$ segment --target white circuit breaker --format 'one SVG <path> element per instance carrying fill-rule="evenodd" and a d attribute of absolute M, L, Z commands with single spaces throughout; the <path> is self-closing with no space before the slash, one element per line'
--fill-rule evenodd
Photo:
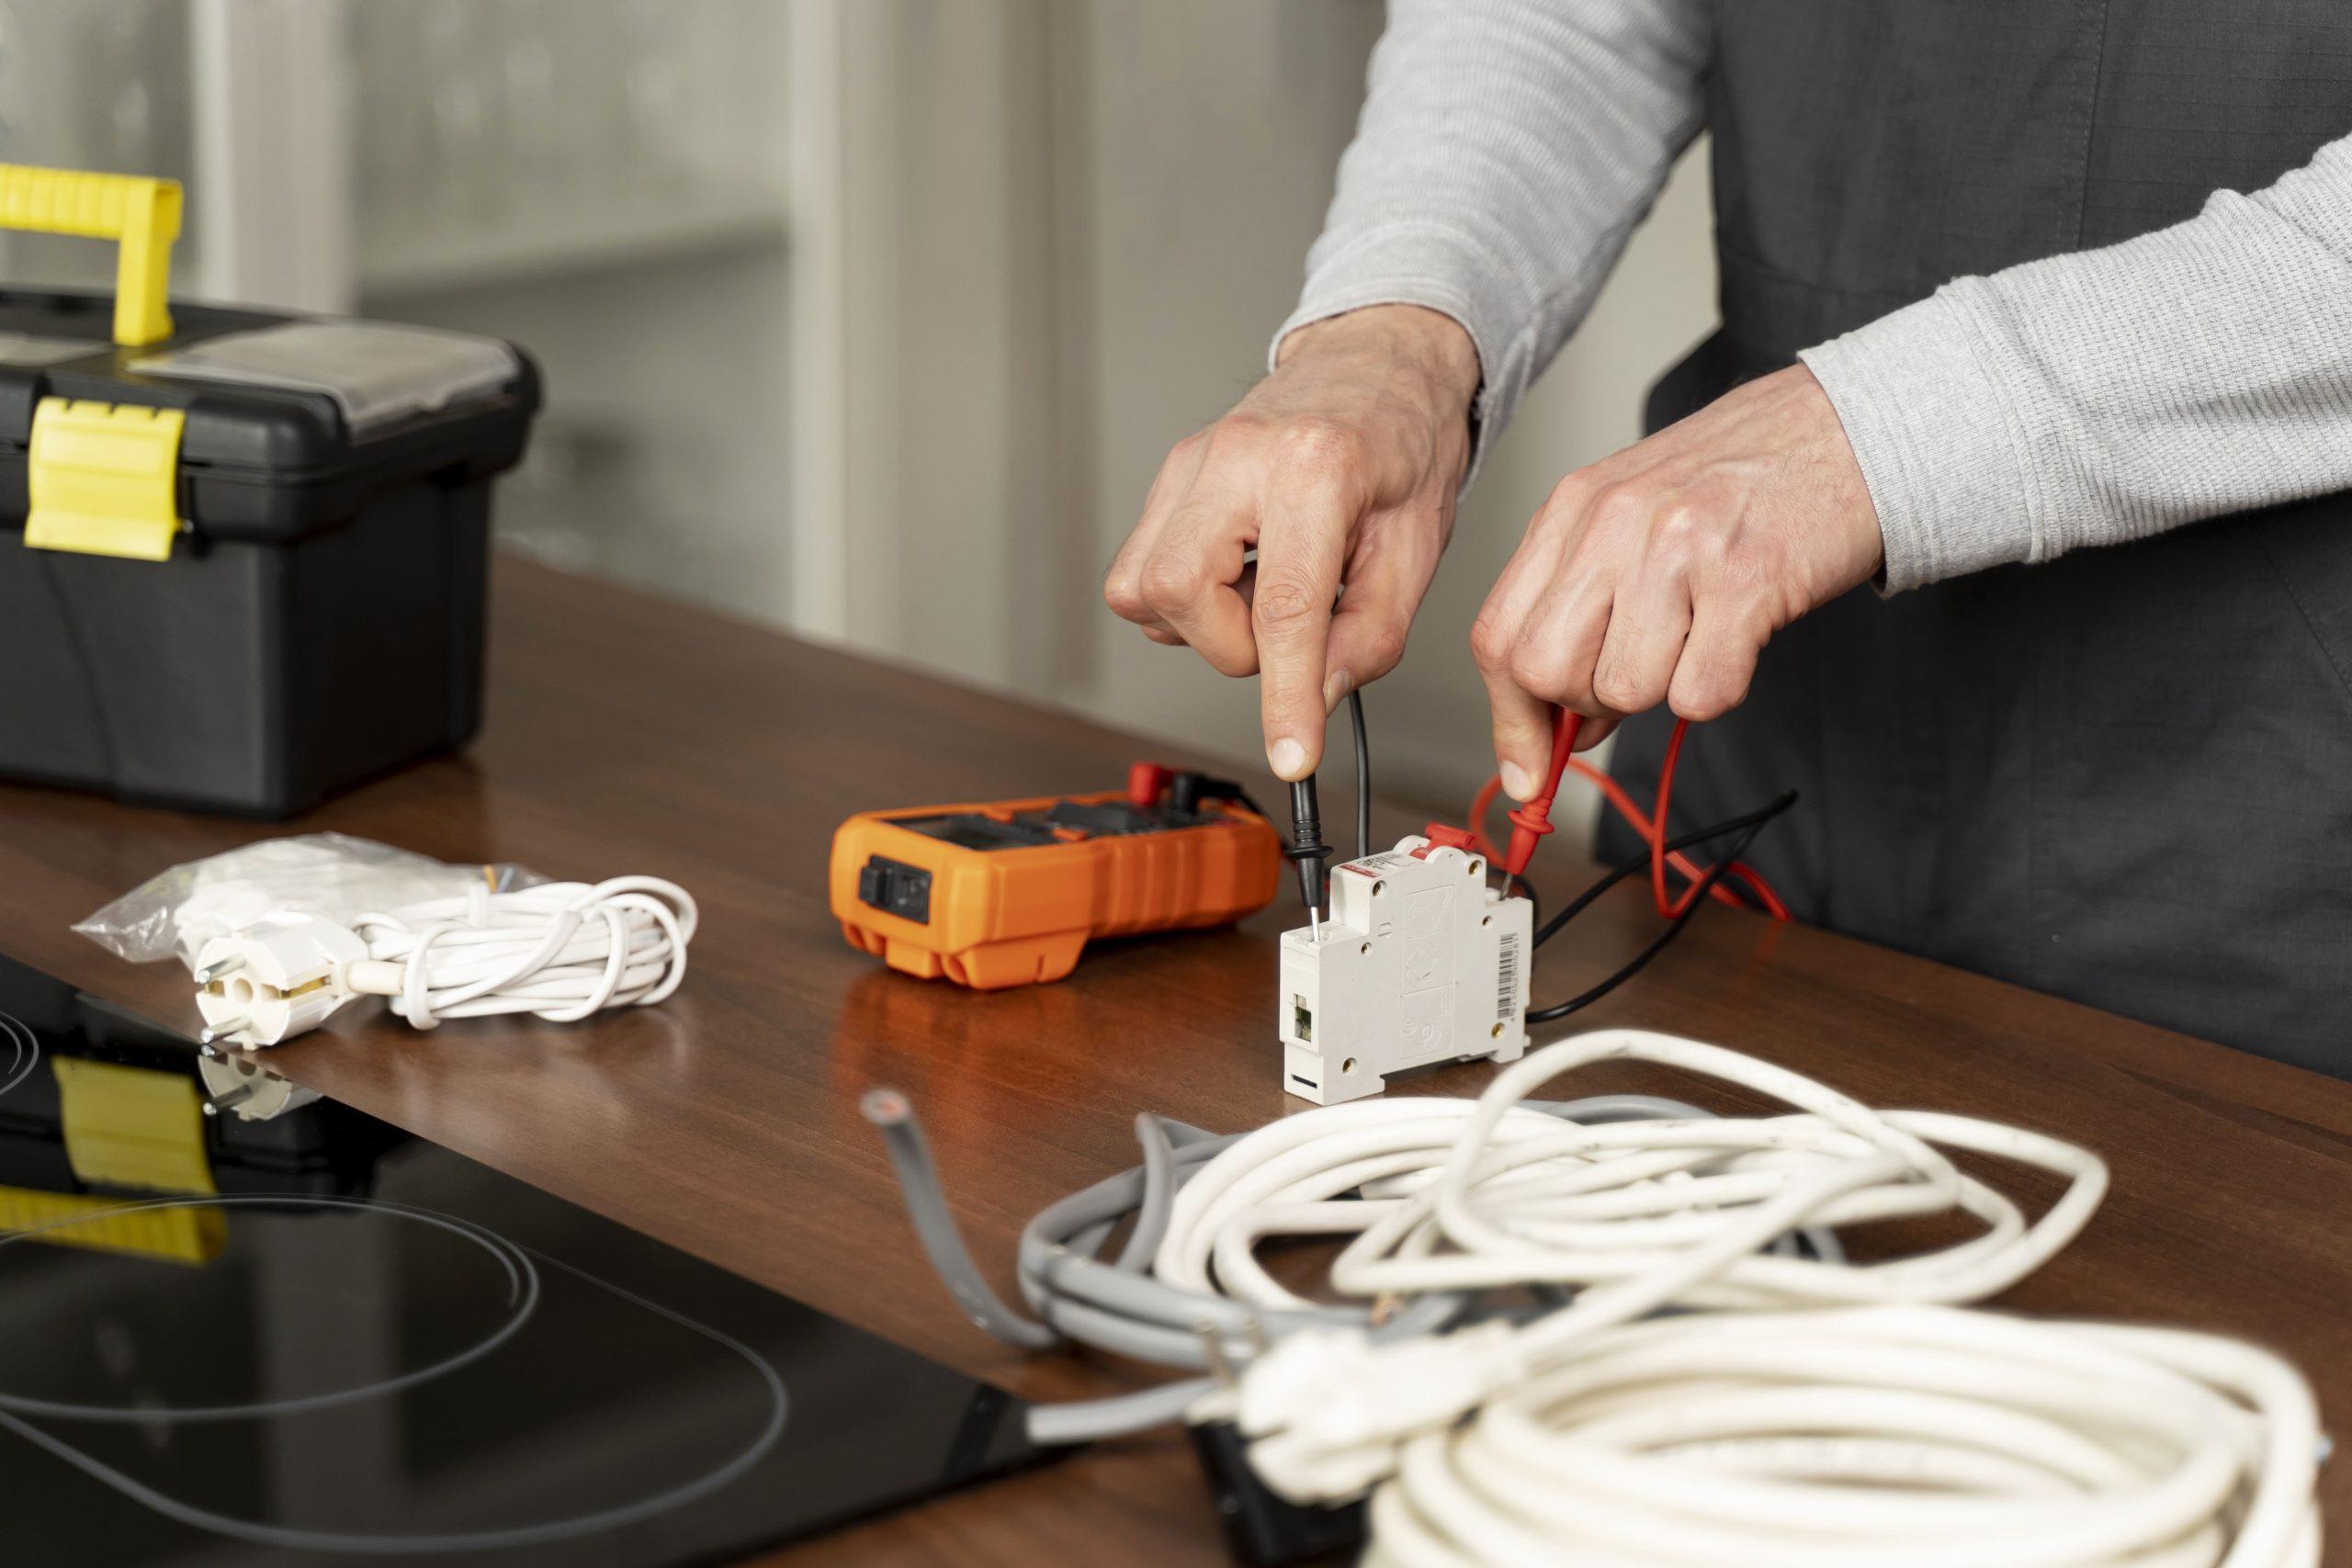
<path fill-rule="evenodd" d="M 1277 1011 L 1286 1091 L 1322 1105 L 1378 1093 L 1391 1073 L 1460 1059 L 1516 1060 L 1526 1049 L 1527 973 L 1532 941 L 1532 907 L 1525 897 L 1503 896 L 1487 885 L 1485 855 L 1411 835 L 1388 852 L 1337 865 L 1330 876 L 1331 916 L 1317 931 L 1306 926 L 1283 933 Z"/>

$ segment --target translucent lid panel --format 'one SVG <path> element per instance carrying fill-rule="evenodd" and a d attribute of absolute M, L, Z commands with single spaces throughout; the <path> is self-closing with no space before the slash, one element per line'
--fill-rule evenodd
<path fill-rule="evenodd" d="M 514 349 L 500 340 L 416 326 L 351 321 L 293 321 L 225 335 L 134 361 L 129 368 L 144 374 L 233 385 L 322 393 L 334 399 L 353 436 L 413 415 L 441 411 L 496 395 L 521 369 Z"/>

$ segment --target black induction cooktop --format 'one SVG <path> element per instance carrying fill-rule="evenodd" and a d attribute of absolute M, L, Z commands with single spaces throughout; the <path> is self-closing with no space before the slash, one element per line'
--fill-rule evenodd
<path fill-rule="evenodd" d="M 0 955 L 0 1562 L 100 1567 L 285 1568 L 324 1562 L 634 1568 L 719 1562 L 1033 1461 L 1017 1400 L 344 1105 L 311 1099 Z"/>

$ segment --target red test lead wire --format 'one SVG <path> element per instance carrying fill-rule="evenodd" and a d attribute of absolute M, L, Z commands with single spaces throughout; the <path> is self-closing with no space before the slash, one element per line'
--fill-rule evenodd
<path fill-rule="evenodd" d="M 1654 903 L 1661 916 L 1670 919 L 1688 908 L 1696 886 L 1678 899 L 1668 892 L 1664 874 L 1668 866 L 1695 885 L 1705 874 L 1685 855 L 1665 848 L 1668 840 L 1668 817 L 1673 777 L 1689 721 L 1678 719 L 1665 756 L 1655 813 L 1645 817 L 1612 778 L 1572 756 L 1583 716 L 1565 708 L 1555 708 L 1553 753 L 1544 786 L 1538 795 L 1508 814 L 1514 827 L 1508 853 L 1498 857 L 1509 874 L 1521 876 L 1542 839 L 1554 829 L 1548 818 L 1564 773 L 1572 770 L 1594 784 L 1650 848 Z M 1784 902 L 1762 876 L 1742 862 L 1734 862 L 1725 871 L 1750 888 L 1771 917 L 1783 921 L 1792 918 Z M 1499 788 L 1499 779 L 1491 779 L 1480 792 L 1471 812 L 1470 829 L 1476 842 L 1485 845 L 1482 825 L 1486 811 Z M 1712 889 L 1713 897 L 1733 907 L 1741 907 L 1739 898 L 1720 883 Z"/>

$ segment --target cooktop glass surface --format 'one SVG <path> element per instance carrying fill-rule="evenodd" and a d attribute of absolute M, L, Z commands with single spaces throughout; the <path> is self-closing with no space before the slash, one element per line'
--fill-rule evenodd
<path fill-rule="evenodd" d="M 196 1046 L 0 956 L 0 1560 L 48 1563 L 283 1568 L 318 1562 L 669 1565 L 729 1561 L 843 1519 L 909 1502 L 1031 1460 L 1016 1400 L 518 1181 L 333 1101 L 284 1104 L 288 1086 L 199 1058 Z"/>

